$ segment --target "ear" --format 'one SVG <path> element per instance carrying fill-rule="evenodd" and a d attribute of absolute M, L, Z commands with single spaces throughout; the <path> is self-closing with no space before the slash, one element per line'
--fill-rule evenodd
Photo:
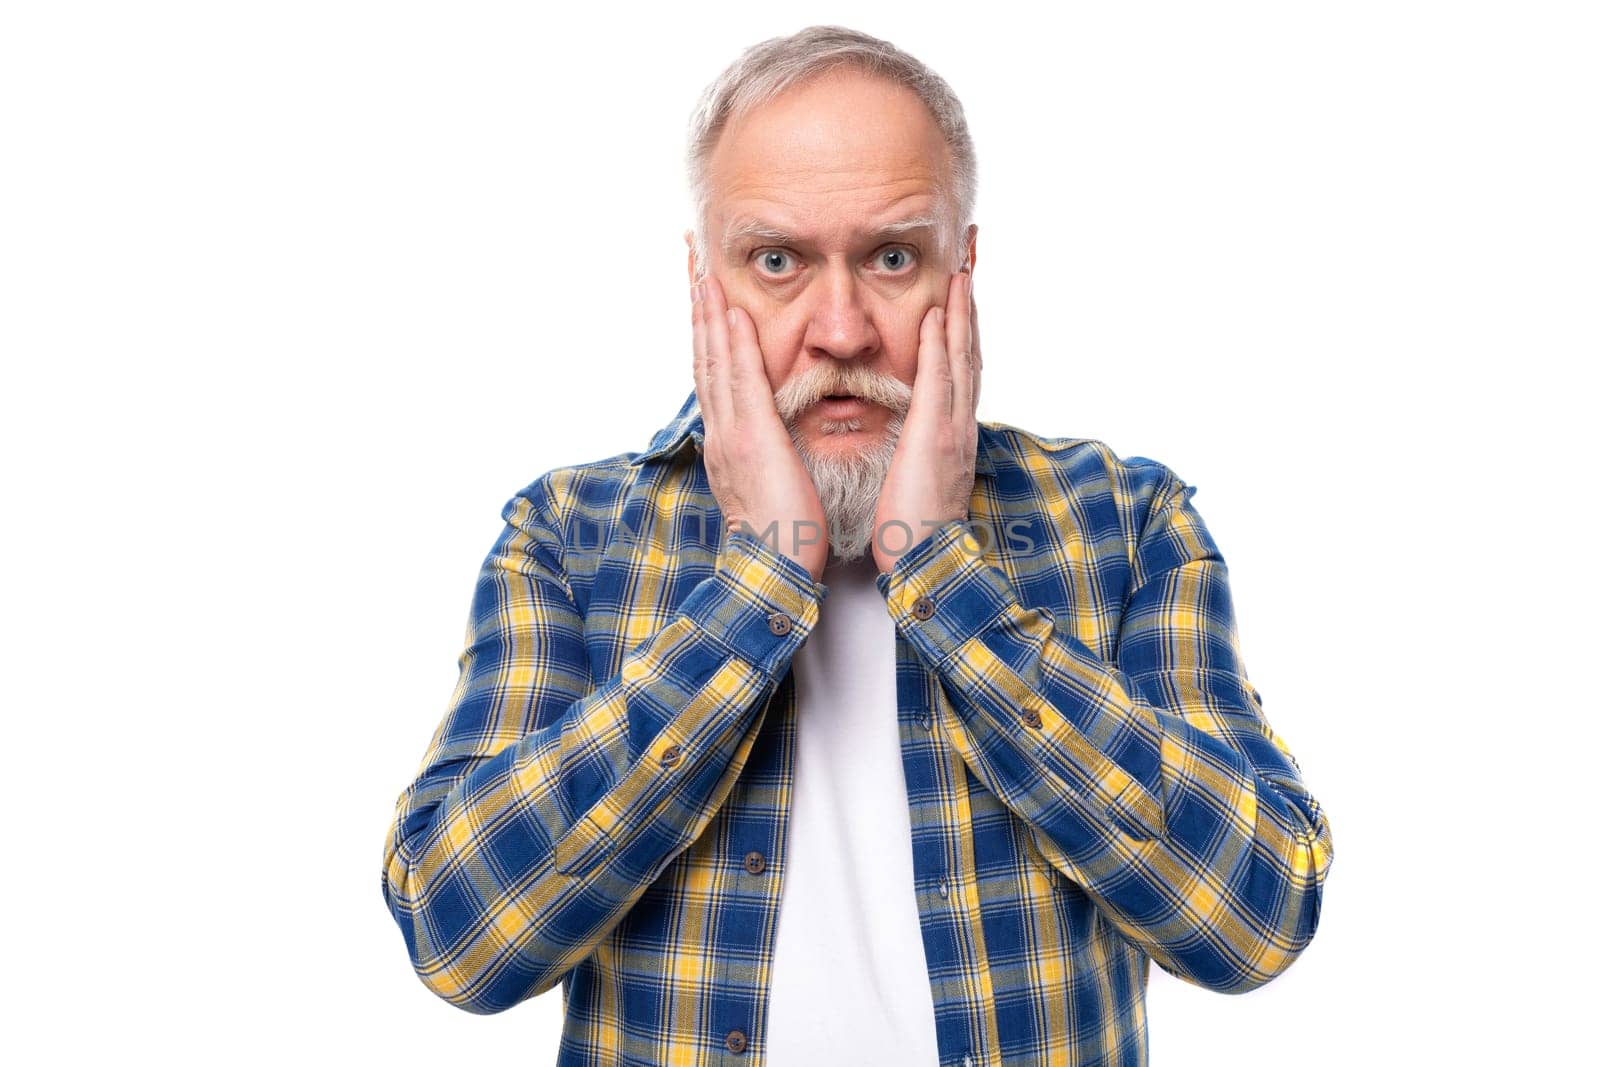
<path fill-rule="evenodd" d="M 979 227 L 975 224 L 971 224 L 968 228 L 963 245 L 963 263 L 961 269 L 970 273 L 975 268 L 976 258 L 976 240 Z"/>

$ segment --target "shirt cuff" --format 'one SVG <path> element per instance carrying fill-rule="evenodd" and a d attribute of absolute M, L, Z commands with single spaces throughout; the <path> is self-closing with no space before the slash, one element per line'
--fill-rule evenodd
<path fill-rule="evenodd" d="M 879 573 L 874 581 L 886 602 L 887 611 L 927 665 L 936 668 L 969 639 L 985 630 L 1004 612 L 1012 598 L 1008 582 L 985 561 L 984 544 L 970 532 L 967 520 L 949 520 L 897 559 L 889 571 Z"/>
<path fill-rule="evenodd" d="M 714 577 L 694 588 L 679 609 L 738 656 L 774 677 L 780 675 L 816 624 L 828 591 L 827 584 L 813 580 L 805 566 L 744 529 L 730 531 L 720 548 Z"/>

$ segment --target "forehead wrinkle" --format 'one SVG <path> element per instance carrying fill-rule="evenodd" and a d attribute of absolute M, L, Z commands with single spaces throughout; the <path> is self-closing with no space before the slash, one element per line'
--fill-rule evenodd
<path fill-rule="evenodd" d="M 796 233 L 791 229 L 753 214 L 744 214 L 731 219 L 722 239 L 724 253 L 730 253 L 743 241 L 751 238 L 783 244 L 799 244 L 815 241 L 811 235 Z M 943 220 L 936 208 L 869 227 L 865 232 L 870 239 L 898 236 L 920 229 L 927 229 L 933 234 L 936 244 L 942 245 Z"/>

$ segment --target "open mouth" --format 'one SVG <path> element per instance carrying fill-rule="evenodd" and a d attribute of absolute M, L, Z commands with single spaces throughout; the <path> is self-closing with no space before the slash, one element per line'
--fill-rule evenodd
<path fill-rule="evenodd" d="M 865 400 L 852 394 L 828 394 L 819 400 L 817 406 L 821 412 L 831 417 L 854 417 L 865 413 L 868 404 Z"/>

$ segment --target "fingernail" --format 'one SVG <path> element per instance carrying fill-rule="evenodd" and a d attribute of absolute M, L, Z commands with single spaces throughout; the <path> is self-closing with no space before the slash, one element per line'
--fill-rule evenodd
<path fill-rule="evenodd" d="M 727 311 L 727 318 L 730 328 L 736 327 L 737 323 L 736 309 L 730 308 Z"/>
<path fill-rule="evenodd" d="M 692 302 L 698 303 L 702 296 L 702 287 L 701 283 L 694 283 L 691 288 Z"/>

